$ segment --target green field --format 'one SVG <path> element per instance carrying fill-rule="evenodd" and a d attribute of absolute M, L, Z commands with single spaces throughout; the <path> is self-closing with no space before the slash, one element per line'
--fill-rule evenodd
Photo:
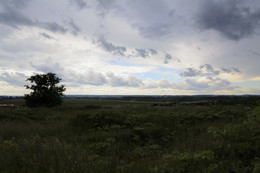
<path fill-rule="evenodd" d="M 184 173 L 260 173 L 260 103 L 259 98 L 243 97 L 197 98 L 187 97 L 169 98 L 156 98 L 148 97 L 130 98 L 116 99 L 65 99 L 62 106 L 51 108 L 30 108 L 21 106 L 24 100 L 6 100 L 1 102 L 14 103 L 15 107 L 0 107 L 0 173 L 19 172 L 19 173 L 28 172 L 54 172 L 67 173 L 94 172 L 143 173 L 147 172 Z"/>

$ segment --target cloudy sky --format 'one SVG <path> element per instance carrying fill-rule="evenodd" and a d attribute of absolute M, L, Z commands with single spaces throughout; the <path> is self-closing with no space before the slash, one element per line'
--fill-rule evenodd
<path fill-rule="evenodd" d="M 31 91 L 26 91 L 24 85 L 28 84 L 25 80 L 31 75 L 51 72 L 55 73 L 61 78 L 67 89 L 66 94 L 78 94 L 125 95 L 130 94 L 139 95 L 220 94 L 260 94 L 260 0 L 141 0 L 7 0 L 0 0 L 0 95 L 22 95 Z"/>

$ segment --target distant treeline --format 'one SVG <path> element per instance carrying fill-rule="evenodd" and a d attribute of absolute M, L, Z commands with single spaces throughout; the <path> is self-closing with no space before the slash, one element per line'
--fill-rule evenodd
<path fill-rule="evenodd" d="M 208 103 L 226 105 L 235 105 L 239 104 L 248 105 L 256 105 L 257 100 L 259 100 L 260 98 L 260 96 L 256 95 L 252 95 L 232 96 L 234 95 L 227 96 L 223 96 L 205 95 L 197 95 L 193 96 L 139 96 L 135 97 L 131 96 L 126 96 L 121 99 L 125 100 L 140 101 L 160 102 L 166 102 L 176 104 L 192 102 L 203 103 Z"/>

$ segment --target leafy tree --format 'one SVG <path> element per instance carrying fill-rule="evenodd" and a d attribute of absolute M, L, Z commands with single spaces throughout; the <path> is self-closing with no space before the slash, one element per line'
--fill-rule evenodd
<path fill-rule="evenodd" d="M 55 75 L 57 74 L 52 73 L 48 73 L 46 74 L 39 74 L 32 76 L 25 81 L 31 81 L 29 82 L 36 84 L 34 85 L 25 85 L 26 89 L 29 89 L 34 90 L 29 94 L 25 94 L 25 97 L 26 105 L 30 107 L 35 107 L 42 106 L 53 107 L 61 104 L 62 100 L 61 96 L 63 96 L 63 92 L 67 89 L 63 85 L 59 86 L 55 86 L 62 80 Z"/>

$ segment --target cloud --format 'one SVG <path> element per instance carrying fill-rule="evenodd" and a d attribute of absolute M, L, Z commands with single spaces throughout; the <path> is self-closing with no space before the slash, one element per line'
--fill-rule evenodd
<path fill-rule="evenodd" d="M 154 39 L 159 38 L 170 35 L 172 32 L 172 24 L 166 23 L 164 23 L 154 24 L 146 26 L 144 24 L 138 23 L 139 24 L 135 24 L 134 27 L 138 28 L 139 31 L 141 35 L 147 38 L 149 38 Z"/>
<path fill-rule="evenodd" d="M 149 49 L 149 50 L 152 55 L 156 55 L 157 53 L 157 51 L 153 49 Z"/>
<path fill-rule="evenodd" d="M 207 74 L 211 74 L 218 75 L 220 72 L 221 71 L 215 70 L 214 69 L 210 64 L 205 64 L 203 65 L 202 65 L 199 67 L 202 73 Z"/>
<path fill-rule="evenodd" d="M 98 40 L 99 45 L 106 51 L 109 52 L 114 55 L 118 55 L 125 56 L 125 53 L 127 49 L 124 47 L 120 46 L 116 46 L 113 44 L 107 41 L 104 37 L 100 37 Z"/>
<path fill-rule="evenodd" d="M 143 85 L 142 80 L 139 78 L 135 76 L 130 75 L 126 77 L 122 77 L 114 75 L 115 74 L 111 72 L 107 74 L 109 85 L 114 86 L 119 86 L 134 87 L 138 87 Z"/>
<path fill-rule="evenodd" d="M 201 65 L 198 69 L 192 68 L 186 68 L 186 70 L 179 75 L 182 77 L 188 77 L 203 76 L 207 76 L 214 75 L 212 76 L 219 75 L 221 73 L 229 73 L 233 74 L 236 73 L 240 73 L 240 70 L 234 67 L 222 67 L 218 70 L 216 70 L 211 66 L 213 65 L 207 64 L 203 64 L 205 65 Z"/>
<path fill-rule="evenodd" d="M 136 1 L 128 0 L 124 1 L 106 0 L 98 0 L 98 7 L 97 9 L 99 13 L 103 17 L 112 12 L 116 17 L 122 18 L 123 20 L 127 20 L 133 29 L 138 30 L 139 34 L 140 35 L 145 38 L 151 39 L 151 40 L 168 38 L 175 31 L 182 26 L 184 20 L 181 16 L 177 14 L 175 8 L 177 8 L 175 3 L 168 1 L 149 0 L 149 4 L 145 1 Z"/>
<path fill-rule="evenodd" d="M 202 29 L 212 29 L 221 33 L 225 37 L 229 39 L 237 41 L 241 39 L 252 35 L 256 33 L 256 29 L 259 28 L 260 16 L 260 9 L 252 10 L 249 6 L 244 5 L 244 1 L 239 0 L 235 0 L 219 1 L 214 0 L 210 1 L 204 1 L 204 4 L 201 9 L 198 18 L 198 23 Z"/>
<path fill-rule="evenodd" d="M 158 81 L 158 86 L 161 88 L 172 88 L 173 87 L 171 83 L 166 79 L 162 79 Z"/>
<path fill-rule="evenodd" d="M 63 67 L 62 68 L 60 63 L 55 63 L 53 59 L 54 58 L 49 57 L 45 62 L 47 63 L 41 65 L 37 65 L 31 62 L 31 66 L 37 70 L 38 71 L 45 72 L 43 73 L 48 73 L 50 72 L 55 73 L 59 75 L 60 75 L 64 74 L 64 70 L 65 71 Z M 46 65 L 47 64 L 49 65 Z"/>
<path fill-rule="evenodd" d="M 29 77 L 23 73 L 17 72 L 3 72 L 1 73 L 0 74 L 0 80 L 4 81 L 12 85 L 19 86 L 23 87 L 26 83 L 25 80 Z"/>
<path fill-rule="evenodd" d="M 222 73 L 233 73 L 231 74 L 236 73 L 240 73 L 242 72 L 238 69 L 233 67 L 229 68 L 226 68 L 222 67 L 221 69 Z"/>
<path fill-rule="evenodd" d="M 223 79 L 217 78 L 208 77 L 204 77 L 196 80 L 192 79 L 187 79 L 183 82 L 177 83 L 175 83 L 176 88 L 180 90 L 193 90 L 203 92 L 213 91 L 226 90 L 231 90 L 235 88 L 229 85 L 232 84 L 228 81 Z"/>
<path fill-rule="evenodd" d="M 170 62 L 168 61 L 172 59 L 172 56 L 167 53 L 166 53 L 165 57 L 164 64 L 168 64 Z"/>
<path fill-rule="evenodd" d="M 201 71 L 199 70 L 197 70 L 193 68 L 186 68 L 186 70 L 179 75 L 182 77 L 190 77 L 197 76 L 201 75 Z"/>
<path fill-rule="evenodd" d="M 29 26 L 42 28 L 53 32 L 59 32 L 63 33 L 67 32 L 67 29 L 55 22 L 42 22 L 36 19 L 37 20 L 33 20 L 28 17 L 24 15 L 14 7 L 12 6 L 12 2 L 16 2 L 18 4 L 20 4 L 15 1 L 11 1 L 8 3 L 4 3 L 3 8 L 4 8 L 3 12 L 0 13 L 0 23 L 2 23 L 11 27 L 18 29 L 20 29 L 19 25 L 20 26 Z"/>
<path fill-rule="evenodd" d="M 129 56 L 141 57 L 145 58 L 152 55 L 156 55 L 157 53 L 157 51 L 153 49 L 147 49 L 137 48 L 133 51 L 133 55 L 131 55 Z"/>
<path fill-rule="evenodd" d="M 96 85 L 98 86 L 107 84 L 107 80 L 104 74 L 95 71 L 91 69 L 87 69 L 82 73 L 75 73 L 67 74 L 65 78 L 67 82 L 71 83 L 75 83 L 83 85 Z"/>
<path fill-rule="evenodd" d="M 69 83 L 69 85 L 73 85 L 74 86 L 87 84 L 88 85 L 103 85 L 107 83 L 106 76 L 99 72 L 97 72 L 91 69 L 81 70 L 80 72 L 76 72 L 72 70 L 68 69 L 65 69 L 60 63 L 54 62 L 55 61 L 51 58 L 48 58 L 45 64 L 44 64 L 40 65 L 36 65 L 32 63 L 31 62 L 32 67 L 33 67 L 38 71 L 45 73 L 51 72 L 56 74 L 61 77 L 64 82 Z M 47 64 L 48 62 L 48 65 L 45 65 Z"/>
<path fill-rule="evenodd" d="M 48 39 L 53 39 L 53 37 L 46 33 L 42 32 L 43 33 L 39 33 L 40 35 Z"/>
<path fill-rule="evenodd" d="M 88 7 L 88 5 L 86 1 L 84 0 L 71 0 L 71 3 L 75 3 L 73 4 L 77 5 L 78 9 L 80 9 L 80 10 Z"/>
<path fill-rule="evenodd" d="M 11 6 L 18 9 L 22 9 L 28 6 L 28 5 L 31 0 L 3 0 L 5 1 L 0 1 L 0 5 L 7 6 Z"/>
<path fill-rule="evenodd" d="M 149 54 L 149 52 L 147 50 L 143 49 L 135 49 L 135 52 L 138 54 L 135 56 L 140 56 L 144 58 L 148 56 Z"/>
<path fill-rule="evenodd" d="M 46 29 L 53 32 L 57 32 L 66 33 L 68 29 L 60 25 L 55 22 L 45 22 L 35 21 L 34 23 L 33 21 L 33 26 L 34 26 Z"/>
<path fill-rule="evenodd" d="M 6 10 L 8 11 L 2 12 L 0 14 L 0 23 L 2 23 L 17 29 L 20 28 L 17 26 L 21 25 L 33 26 L 31 25 L 33 25 L 33 21 L 18 11 L 15 10 L 9 7 L 6 7 Z"/>
<path fill-rule="evenodd" d="M 81 30 L 79 26 L 75 24 L 73 19 L 69 19 L 71 20 L 68 22 L 69 27 L 70 25 L 71 31 L 75 36 L 77 36 L 78 33 L 82 31 Z"/>
<path fill-rule="evenodd" d="M 201 77 L 203 78 L 195 79 L 187 79 L 181 82 L 170 82 L 166 79 L 162 79 L 158 81 L 156 81 L 149 79 L 145 81 L 144 82 L 143 88 L 152 89 L 158 88 L 165 89 L 169 89 L 187 91 L 197 91 L 201 93 L 205 93 L 215 91 L 227 90 L 231 90 L 235 88 L 230 85 L 231 84 L 229 81 L 222 79 L 218 78 L 206 77 Z"/>

